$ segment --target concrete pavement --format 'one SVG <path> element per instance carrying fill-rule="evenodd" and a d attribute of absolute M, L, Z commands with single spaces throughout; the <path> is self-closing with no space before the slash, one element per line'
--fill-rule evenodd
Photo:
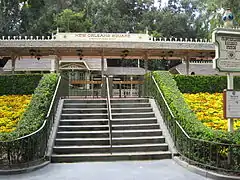
<path fill-rule="evenodd" d="M 66 163 L 54 164 L 50 164 L 41 169 L 31 172 L 23 174 L 16 175 L 0 176 L 0 180 L 204 180 L 208 179 L 202 176 L 195 174 L 180 166 L 173 160 L 167 159 L 168 160 L 146 161 L 129 161 L 107 162 L 94 162 L 72 163 L 68 164 Z"/>

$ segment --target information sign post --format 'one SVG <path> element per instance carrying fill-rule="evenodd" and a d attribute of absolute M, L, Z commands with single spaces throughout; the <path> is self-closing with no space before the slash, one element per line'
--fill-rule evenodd
<path fill-rule="evenodd" d="M 225 23 L 225 27 L 223 28 L 218 28 L 213 32 L 212 37 L 213 41 L 215 44 L 216 53 L 215 57 L 213 61 L 213 68 L 218 70 L 221 72 L 226 72 L 227 74 L 227 89 L 229 90 L 233 90 L 234 88 L 233 73 L 236 72 L 240 72 L 240 30 L 238 29 L 232 29 L 233 25 L 233 16 L 230 10 L 228 9 L 225 13 L 223 17 L 223 19 Z M 233 132 L 234 123 L 233 119 L 229 117 L 228 120 L 228 130 L 229 132 Z"/>
<path fill-rule="evenodd" d="M 224 90 L 224 117 L 227 118 L 239 118 L 240 116 L 240 91 L 228 90 Z"/>

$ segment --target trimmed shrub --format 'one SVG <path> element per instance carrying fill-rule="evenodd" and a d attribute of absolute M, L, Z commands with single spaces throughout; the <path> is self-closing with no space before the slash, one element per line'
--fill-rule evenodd
<path fill-rule="evenodd" d="M 58 74 L 44 74 L 33 94 L 32 99 L 27 109 L 23 115 L 21 120 L 20 120 L 16 130 L 11 133 L 1 133 L 0 136 L 0 140 L 3 141 L 15 139 L 31 133 L 35 131 L 40 128 L 46 118 L 51 102 L 56 86 L 58 78 Z"/>
<path fill-rule="evenodd" d="M 206 92 L 210 93 L 223 92 L 223 90 L 227 88 L 227 77 L 225 76 L 192 76 L 178 75 L 174 75 L 173 77 L 177 84 L 177 86 L 183 94 L 184 93 L 193 93 Z M 234 89 L 240 89 L 240 77 L 236 76 L 235 78 L 234 76 Z"/>
<path fill-rule="evenodd" d="M 28 75 L 24 74 L 19 74 L 17 75 L 0 75 L 0 85 L 1 83 L 0 90 L 0 95 L 24 95 L 33 94 L 34 92 L 34 91 L 38 85 L 39 82 L 43 75 L 41 74 L 32 74 Z"/>
<path fill-rule="evenodd" d="M 182 92 L 178 89 L 178 85 L 171 74 L 168 72 L 159 71 L 157 72 L 153 72 L 153 76 L 155 77 L 157 84 L 158 82 L 159 87 L 163 93 L 166 100 L 174 115 L 177 119 L 186 132 L 190 135 L 190 137 L 212 141 L 222 142 L 227 143 L 231 143 L 231 140 L 229 138 L 229 134 L 224 132 L 213 130 L 212 129 L 205 126 L 198 120 L 195 114 L 190 108 L 185 101 Z M 194 79 L 188 78 L 192 81 Z M 198 89 L 196 88 L 195 90 L 200 90 L 200 88 Z M 186 80 L 188 80 L 187 77 Z M 190 84 L 189 87 L 191 87 Z"/>

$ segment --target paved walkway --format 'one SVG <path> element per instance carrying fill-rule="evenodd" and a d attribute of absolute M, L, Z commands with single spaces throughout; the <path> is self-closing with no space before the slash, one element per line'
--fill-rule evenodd
<path fill-rule="evenodd" d="M 65 163 L 57 164 L 51 164 L 41 169 L 36 171 L 18 175 L 0 176 L 0 180 L 206 180 L 206 178 L 191 172 L 175 163 L 173 160 L 159 160 L 157 161 L 139 161 L 105 162 L 93 162 L 81 163 L 63 164 Z"/>

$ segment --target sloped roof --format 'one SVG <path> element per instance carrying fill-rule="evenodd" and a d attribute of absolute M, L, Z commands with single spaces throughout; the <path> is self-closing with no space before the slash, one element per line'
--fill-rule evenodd
<path fill-rule="evenodd" d="M 39 60 L 33 59 L 19 59 L 21 60 L 16 60 L 15 69 L 15 71 L 50 71 L 51 67 L 51 60 L 49 59 L 43 59 Z M 8 61 L 4 67 L 3 68 L 4 71 L 11 71 L 12 69 L 12 62 L 13 61 L 9 60 Z"/>
<path fill-rule="evenodd" d="M 196 75 L 211 75 L 224 74 L 222 73 L 221 73 L 217 70 L 213 69 L 213 64 L 211 63 L 190 63 L 189 66 L 189 73 L 190 75 L 193 71 L 195 74 Z M 186 75 L 187 74 L 186 65 L 187 64 L 184 63 L 180 64 L 170 69 L 171 72 L 176 71 L 180 74 Z"/>
<path fill-rule="evenodd" d="M 101 71 L 101 59 L 99 58 L 100 59 L 95 58 L 91 58 L 85 59 L 85 58 L 82 60 L 67 58 L 69 59 L 64 59 L 60 61 L 63 62 L 70 62 L 74 63 L 81 62 L 85 62 L 86 66 L 90 69 L 89 70 Z M 108 69 L 107 68 L 107 62 L 105 58 L 104 60 L 104 70 Z"/>
<path fill-rule="evenodd" d="M 43 59 L 39 60 L 33 59 L 19 59 L 21 60 L 16 60 L 15 69 L 15 71 L 50 71 L 51 69 L 51 59 Z M 89 69 L 90 70 L 101 71 L 101 59 L 84 59 L 80 61 L 87 63 L 86 64 L 86 65 Z M 12 69 L 12 62 L 13 61 L 9 60 L 8 61 L 4 67 L 3 68 L 4 71 L 11 71 Z M 78 62 L 81 60 L 73 59 L 64 59 L 61 61 L 66 62 Z M 107 62 L 105 58 L 104 60 L 104 68 L 105 72 L 107 68 Z"/>
<path fill-rule="evenodd" d="M 109 75 L 144 75 L 145 73 L 145 69 L 136 67 L 108 67 L 106 71 L 106 74 Z"/>

